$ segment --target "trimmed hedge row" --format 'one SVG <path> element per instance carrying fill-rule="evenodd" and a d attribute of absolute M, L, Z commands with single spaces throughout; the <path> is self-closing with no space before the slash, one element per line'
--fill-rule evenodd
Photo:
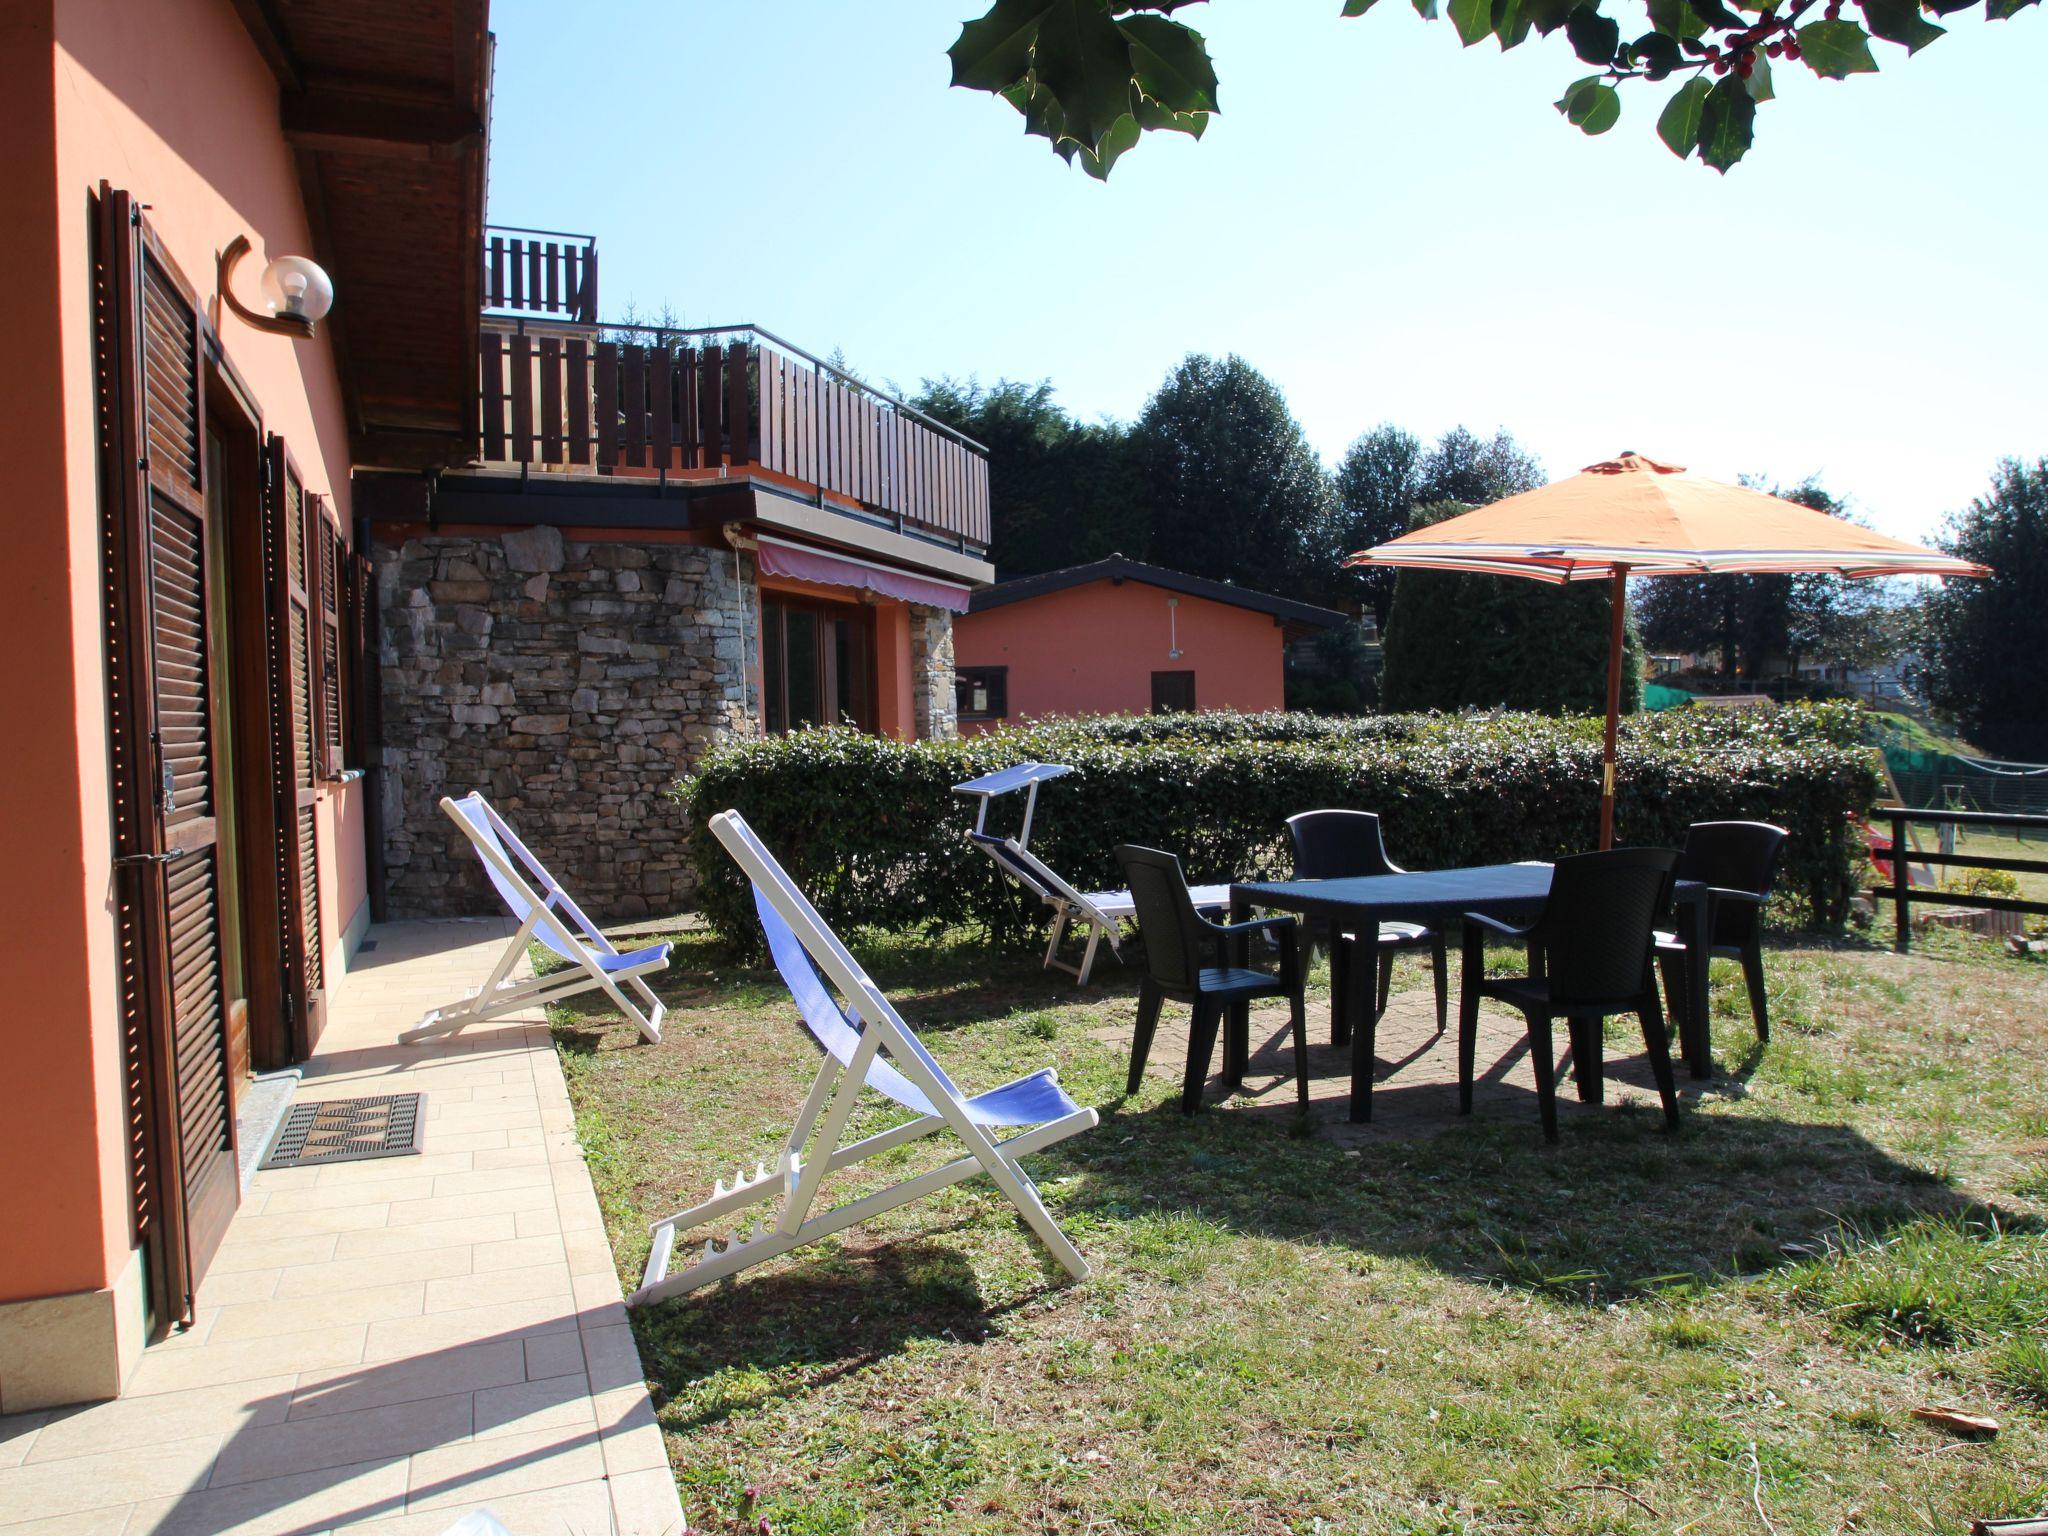
<path fill-rule="evenodd" d="M 1594 845 L 1601 736 L 1597 720 L 1499 714 L 1385 716 L 1335 721 L 1300 715 L 1141 717 L 1052 721 L 957 742 L 893 743 L 845 729 L 812 730 L 724 747 L 675 789 L 689 817 L 702 914 L 724 939 L 751 948 L 756 927 L 745 883 L 706 825 L 715 811 L 737 807 L 834 926 L 898 928 L 980 924 L 1007 941 L 1042 923 L 1044 909 L 1020 896 L 965 840 L 974 805 L 949 786 L 1019 760 L 1071 763 L 1076 772 L 1042 786 L 1031 847 L 1083 890 L 1120 886 L 1113 847 L 1127 840 L 1176 850 L 1195 881 L 1286 875 L 1285 818 L 1298 810 L 1328 806 L 1378 810 L 1396 861 L 1420 869 L 1558 856 Z M 1625 722 L 1619 760 L 1618 836 L 1627 843 L 1675 846 L 1696 819 L 1774 820 L 1792 831 L 1781 887 L 1809 922 L 1834 927 L 1844 918 L 1860 848 L 1847 817 L 1868 810 L 1878 789 L 1874 753 L 1858 741 L 1854 711 L 1840 705 L 1764 711 L 1675 711 Z M 1015 831 L 1022 794 L 995 802 L 990 830 Z"/>

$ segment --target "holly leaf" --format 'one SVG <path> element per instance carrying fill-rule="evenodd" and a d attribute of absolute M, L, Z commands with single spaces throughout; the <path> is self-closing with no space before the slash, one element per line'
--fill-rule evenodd
<path fill-rule="evenodd" d="M 1753 63 L 1750 75 L 1742 81 L 1754 101 L 1761 103 L 1774 99 L 1774 92 L 1771 69 L 1768 58 L 1759 52 Z"/>
<path fill-rule="evenodd" d="M 1492 0 L 1450 0 L 1449 14 L 1463 46 L 1468 48 L 1492 34 L 1493 20 Z"/>
<path fill-rule="evenodd" d="M 1350 18 L 1362 16 L 1368 12 L 1377 0 L 1344 0 L 1341 15 L 1346 18 Z"/>
<path fill-rule="evenodd" d="M 1049 90 L 1027 79 L 1004 89 L 999 94 L 1024 116 L 1026 134 L 1047 138 L 1057 145 L 1064 136 L 1064 118 L 1057 101 Z"/>
<path fill-rule="evenodd" d="M 1698 144 L 1703 161 L 1723 174 L 1742 158 L 1752 143 L 1756 103 L 1739 79 L 1730 74 L 1713 86 L 1702 103 Z"/>
<path fill-rule="evenodd" d="M 1082 144 L 1078 150 L 1078 157 L 1085 172 L 1097 180 L 1106 181 L 1112 166 L 1123 153 L 1137 144 L 1142 130 L 1134 116 L 1127 113 L 1112 124 L 1094 150 Z"/>
<path fill-rule="evenodd" d="M 1580 4 L 1570 12 L 1565 21 L 1567 36 L 1579 58 L 1587 63 L 1605 65 L 1612 64 L 1619 41 L 1619 24 L 1612 19 L 1602 15 L 1594 5 Z"/>
<path fill-rule="evenodd" d="M 1621 107 L 1619 93 L 1600 76 L 1589 76 L 1574 83 L 1556 104 L 1558 110 L 1589 136 L 1601 134 L 1609 130 L 1618 119 Z"/>
<path fill-rule="evenodd" d="M 1217 77 L 1201 34 L 1182 23 L 1143 14 L 1124 17 L 1116 24 L 1130 44 L 1130 55 L 1137 83 L 1146 95 L 1177 113 L 1217 111 Z"/>
<path fill-rule="evenodd" d="M 1873 35 L 1906 47 L 1909 53 L 1915 52 L 1945 34 L 1945 29 L 1925 19 L 1916 0 L 1860 0 L 1867 30 Z"/>
<path fill-rule="evenodd" d="M 1987 0 L 1986 12 L 1987 19 L 1996 20 L 2009 19 L 2028 6 L 2037 3 L 2039 0 Z"/>
<path fill-rule="evenodd" d="M 1650 20 L 1657 31 L 1677 40 L 1695 39 L 1704 35 L 1707 25 L 1688 0 L 1648 0 L 1647 8 Z"/>
<path fill-rule="evenodd" d="M 1803 60 L 1813 72 L 1824 78 L 1843 79 L 1852 73 L 1876 72 L 1877 66 L 1870 52 L 1867 33 L 1857 24 L 1844 20 L 1817 22 L 1798 28 L 1796 34 Z"/>
<path fill-rule="evenodd" d="M 1053 0 L 1041 17 L 1032 56 L 1033 72 L 1038 82 L 1056 96 L 1065 121 L 1066 135 L 1087 151 L 1098 153 L 1110 130 L 1129 113 L 1131 84 L 1134 70 L 1130 44 L 1098 0 Z"/>
<path fill-rule="evenodd" d="M 1205 112 L 1175 112 L 1139 92 L 1133 102 L 1133 112 L 1141 129 L 1175 131 L 1199 139 L 1205 131 L 1211 114 Z"/>
<path fill-rule="evenodd" d="M 964 24 L 959 37 L 949 50 L 953 86 L 998 92 L 1021 79 L 1031 69 L 1031 51 L 1042 18 L 1049 8 L 1048 0 L 998 0 L 984 16 Z"/>
<path fill-rule="evenodd" d="M 1540 34 L 1547 36 L 1563 25 L 1572 11 L 1576 8 L 1577 0 L 1523 0 L 1521 8 L 1523 16 Z"/>
<path fill-rule="evenodd" d="M 1656 127 L 1659 136 L 1671 151 L 1681 159 L 1686 158 L 1699 146 L 1704 104 L 1711 88 L 1705 79 L 1695 76 L 1673 94 L 1660 115 Z"/>
<path fill-rule="evenodd" d="M 1533 24 L 1530 8 L 1523 0 L 1492 0 L 1492 31 L 1498 38 L 1502 52 L 1520 45 L 1526 39 Z"/>
<path fill-rule="evenodd" d="M 1653 82 L 1663 80 L 1685 63 L 1678 41 L 1661 31 L 1652 31 L 1636 39 L 1630 46 L 1630 51 L 1643 67 L 1647 78 Z"/>
<path fill-rule="evenodd" d="M 1688 0 L 1688 4 L 1708 30 L 1720 30 L 1737 29 L 1744 25 L 1742 17 L 1719 0 Z"/>

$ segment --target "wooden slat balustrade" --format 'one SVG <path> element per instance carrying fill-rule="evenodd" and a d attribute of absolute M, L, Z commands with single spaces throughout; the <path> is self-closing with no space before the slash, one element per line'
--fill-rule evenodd
<path fill-rule="evenodd" d="M 796 481 L 826 505 L 836 502 L 898 520 L 916 530 L 985 549 L 990 537 L 986 455 L 885 398 L 758 339 L 734 340 L 617 328 L 621 340 L 527 334 L 523 325 L 486 320 L 481 339 L 479 451 L 486 462 L 670 473 L 753 467 Z"/>
<path fill-rule="evenodd" d="M 597 316 L 597 253 L 594 241 L 586 236 L 551 234 L 539 231 L 491 228 L 486 231 L 483 250 L 482 306 L 485 310 L 510 311 L 554 316 L 577 323 L 594 324 Z"/>

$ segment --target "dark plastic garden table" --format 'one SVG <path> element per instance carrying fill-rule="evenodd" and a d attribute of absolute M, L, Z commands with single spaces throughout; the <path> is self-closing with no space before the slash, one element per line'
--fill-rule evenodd
<path fill-rule="evenodd" d="M 1338 931 L 1373 935 L 1384 920 L 1440 925 L 1471 911 L 1517 925 L 1538 917 L 1548 898 L 1553 868 L 1549 863 L 1529 862 L 1343 879 L 1236 883 L 1231 886 L 1232 919 L 1243 920 L 1255 907 L 1324 919 Z M 1705 886 L 1681 880 L 1675 890 L 1680 935 L 1687 947 L 1688 1006 L 1684 1011 L 1682 1052 L 1695 1079 L 1712 1075 L 1706 996 L 1708 979 Z M 1350 1021 L 1351 1071 L 1350 1121 L 1369 1121 L 1373 1062 L 1361 1018 Z M 1381 960 L 1376 943 L 1348 946 L 1363 974 L 1350 976 L 1347 991 L 1354 1012 L 1375 1006 Z M 1333 949 L 1334 965 L 1343 950 Z"/>

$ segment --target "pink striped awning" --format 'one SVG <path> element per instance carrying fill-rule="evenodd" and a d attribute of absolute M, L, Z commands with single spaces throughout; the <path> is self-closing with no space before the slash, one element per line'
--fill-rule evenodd
<path fill-rule="evenodd" d="M 899 600 L 963 613 L 969 609 L 970 587 L 763 536 L 758 539 L 757 563 L 763 574 L 870 591 Z"/>

